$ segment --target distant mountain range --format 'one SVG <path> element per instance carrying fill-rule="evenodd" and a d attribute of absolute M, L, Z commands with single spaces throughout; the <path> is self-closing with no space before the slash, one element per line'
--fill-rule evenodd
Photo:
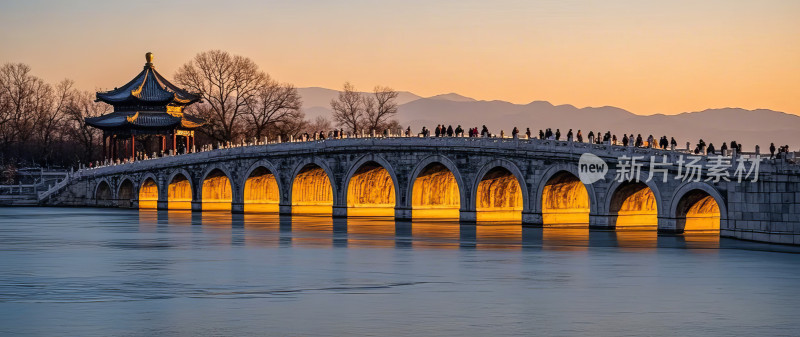
<path fill-rule="evenodd" d="M 800 116 L 766 109 L 749 110 L 738 108 L 724 108 L 682 113 L 675 115 L 637 115 L 626 110 L 610 106 L 577 108 L 571 105 L 554 105 L 545 101 L 536 101 L 526 104 L 515 104 L 499 100 L 481 101 L 453 93 L 424 97 L 408 92 L 399 92 L 397 120 L 404 126 L 410 126 L 416 133 L 424 125 L 432 129 L 438 124 L 461 125 L 465 128 L 486 125 L 492 133 L 499 133 L 501 129 L 508 135 L 515 125 L 523 134 L 528 126 L 535 135 L 541 128 L 560 128 L 564 136 L 571 127 L 575 133 L 579 128 L 586 135 L 590 130 L 596 133 L 610 131 L 621 137 L 623 133 L 641 134 L 644 139 L 651 133 L 657 138 L 663 135 L 676 138 L 682 148 L 688 140 L 693 145 L 701 138 L 707 143 L 713 143 L 718 149 L 723 141 L 735 140 L 743 145 L 743 151 L 753 151 L 756 144 L 760 145 L 763 153 L 768 153 L 769 142 L 774 142 L 776 146 L 789 145 L 791 150 L 797 150 L 800 145 Z M 339 95 L 337 90 L 313 87 L 297 89 L 302 97 L 305 114 L 311 119 L 321 116 L 330 117 L 330 101 Z"/>

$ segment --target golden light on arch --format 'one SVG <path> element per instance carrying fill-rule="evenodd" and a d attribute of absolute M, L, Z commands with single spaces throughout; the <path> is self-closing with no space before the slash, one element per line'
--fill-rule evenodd
<path fill-rule="evenodd" d="M 579 225 L 588 225 L 589 221 L 589 196 L 586 188 L 578 177 L 568 172 L 562 171 L 551 177 L 547 182 L 542 193 L 542 212 L 544 224 Z"/>
<path fill-rule="evenodd" d="M 279 207 L 280 195 L 277 180 L 274 174 L 264 167 L 259 167 L 250 174 L 245 183 L 243 199 L 244 203 L 244 211 L 250 213 L 270 213 L 279 211 Z"/>
<path fill-rule="evenodd" d="M 158 194 L 158 187 L 155 181 L 152 178 L 148 178 L 143 181 L 139 190 L 139 209 L 150 209 L 157 208 Z"/>
<path fill-rule="evenodd" d="M 292 184 L 292 213 L 321 214 L 332 214 L 333 195 L 331 182 L 326 172 L 320 166 L 313 164 L 308 164 L 295 177 Z"/>
<path fill-rule="evenodd" d="M 690 231 L 718 232 L 720 228 L 720 209 L 718 203 L 711 195 L 704 191 L 700 190 L 694 190 L 685 194 L 678 203 L 677 214 L 676 214 L 680 222 L 685 220 L 684 231 Z"/>
<path fill-rule="evenodd" d="M 191 210 L 192 192 L 191 184 L 187 177 L 182 174 L 176 174 L 169 183 L 167 191 L 168 209 L 173 210 Z"/>
<path fill-rule="evenodd" d="M 476 202 L 477 220 L 482 222 L 499 221 L 521 221 L 522 217 L 523 203 L 523 194 L 518 180 L 508 169 L 501 167 L 495 167 L 487 172 L 482 178 L 478 185 L 476 196 Z"/>
<path fill-rule="evenodd" d="M 348 183 L 347 192 L 347 197 L 348 215 L 355 216 L 394 216 L 394 209 L 396 202 L 395 187 L 390 174 L 384 167 L 372 161 L 361 166 L 353 175 Z"/>
<path fill-rule="evenodd" d="M 204 211 L 215 210 L 230 210 L 232 201 L 232 189 L 230 180 L 220 169 L 215 169 L 207 175 L 205 179 L 202 183 L 202 208 Z"/>
<path fill-rule="evenodd" d="M 625 182 L 617 188 L 612 196 L 610 206 L 610 213 L 616 216 L 616 228 L 630 228 L 635 227 L 646 228 L 656 230 L 658 221 L 657 214 L 657 204 L 655 195 L 651 189 L 645 184 L 641 182 Z"/>
<path fill-rule="evenodd" d="M 431 163 L 424 169 L 414 181 L 412 191 L 412 214 L 413 218 L 459 218 L 460 200 L 460 193 L 458 185 L 454 175 L 447 167 L 440 163 Z"/>

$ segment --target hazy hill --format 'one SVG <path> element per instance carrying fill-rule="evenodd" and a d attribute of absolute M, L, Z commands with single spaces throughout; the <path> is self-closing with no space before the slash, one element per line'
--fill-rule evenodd
<path fill-rule="evenodd" d="M 766 152 L 770 142 L 775 142 L 776 146 L 788 144 L 795 151 L 800 145 L 800 116 L 765 109 L 751 110 L 736 108 L 711 109 L 674 115 L 637 115 L 626 110 L 610 106 L 578 108 L 571 105 L 554 105 L 544 101 L 536 101 L 526 104 L 515 104 L 503 101 L 479 101 L 453 93 L 424 98 L 407 92 L 401 92 L 398 99 L 399 106 L 398 119 L 403 126 L 411 126 L 416 133 L 424 124 L 430 128 L 440 124 L 462 125 L 464 128 L 485 125 L 494 133 L 499 133 L 502 128 L 508 135 L 515 125 L 523 132 L 528 126 L 535 135 L 540 128 L 560 128 L 564 136 L 569 128 L 576 130 L 581 129 L 585 136 L 590 131 L 610 131 L 621 137 L 623 133 L 641 134 L 646 138 L 650 133 L 657 137 L 664 135 L 676 138 L 682 148 L 688 140 L 695 144 L 701 137 L 708 143 L 714 143 L 718 149 L 722 141 L 736 140 L 744 145 L 744 151 L 752 151 L 757 143 L 762 146 L 762 152 Z M 319 88 L 300 88 L 306 114 L 310 117 L 330 115 L 329 101 L 339 93 L 335 90 Z"/>

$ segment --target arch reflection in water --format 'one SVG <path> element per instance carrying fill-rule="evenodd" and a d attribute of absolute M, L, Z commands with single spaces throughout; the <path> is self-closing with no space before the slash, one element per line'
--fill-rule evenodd
<path fill-rule="evenodd" d="M 523 243 L 523 227 L 519 225 L 511 225 L 499 224 L 487 225 L 479 224 L 475 226 L 476 248 L 480 249 L 484 248 L 497 249 L 518 249 L 522 248 Z M 464 229 L 462 225 L 462 232 Z"/>
<path fill-rule="evenodd" d="M 259 167 L 250 174 L 245 183 L 244 193 L 243 197 L 244 203 L 244 211 L 248 213 L 254 213 L 279 212 L 279 201 L 280 195 L 277 181 L 273 173 L 263 167 Z"/>
<path fill-rule="evenodd" d="M 411 223 L 411 247 L 416 248 L 459 249 L 461 242 L 461 227 L 459 221 L 439 221 L 413 220 Z"/>
<path fill-rule="evenodd" d="M 298 214 L 332 214 L 333 194 L 330 179 L 324 169 L 317 165 L 313 164 L 308 164 L 296 176 L 292 185 L 292 212 Z"/>
<path fill-rule="evenodd" d="M 283 216 L 276 214 L 233 214 L 222 212 L 194 212 L 183 210 L 159 211 L 144 209 L 139 211 L 140 227 L 143 232 L 165 231 L 212 233 L 214 239 L 210 242 L 199 242 L 199 244 L 230 245 L 242 244 L 269 247 L 296 245 L 322 248 L 339 247 L 391 247 L 421 249 L 536 249 L 572 251 L 585 251 L 590 247 L 603 247 L 625 249 L 687 248 L 694 249 L 719 248 L 719 236 L 700 232 L 689 232 L 683 235 L 659 235 L 654 231 L 633 229 L 608 231 L 566 226 L 552 226 L 535 228 L 516 225 L 482 224 L 467 224 L 456 221 L 396 221 L 386 217 L 337 219 L 323 216 L 303 215 Z"/>
<path fill-rule="evenodd" d="M 445 165 L 438 163 L 431 163 L 424 169 L 414 181 L 412 191 L 412 217 L 416 219 L 442 218 L 459 219 L 460 197 L 460 193 L 458 184 L 453 173 Z"/>
<path fill-rule="evenodd" d="M 331 247 L 333 243 L 334 226 L 332 217 L 324 216 L 301 215 L 297 216 L 292 216 L 292 238 L 293 244 L 306 246 Z"/>
<path fill-rule="evenodd" d="M 377 163 L 373 162 L 368 162 L 360 167 L 351 178 L 347 188 L 347 203 L 349 216 L 394 216 L 394 209 L 396 201 L 395 187 L 389 172 L 383 167 Z"/>
<path fill-rule="evenodd" d="M 584 225 L 588 226 L 589 220 L 589 196 L 586 188 L 578 177 L 568 172 L 563 171 L 556 174 L 549 179 L 544 187 L 542 194 L 542 207 L 543 223 L 546 225 L 556 224 L 563 225 Z"/>
<path fill-rule="evenodd" d="M 611 198 L 610 207 L 610 214 L 616 217 L 616 228 L 631 228 L 636 227 L 644 229 L 656 230 L 658 221 L 657 214 L 657 205 L 655 196 L 652 190 L 645 184 L 641 182 L 626 181 L 618 187 Z"/>
<path fill-rule="evenodd" d="M 233 215 L 227 212 L 202 212 L 201 217 L 202 225 L 191 227 L 195 230 L 199 229 L 202 233 L 214 234 L 204 236 L 210 240 L 202 242 L 203 245 L 233 246 L 232 234 L 234 230 Z M 204 202 L 204 210 L 206 210 L 205 206 Z M 215 208 L 211 210 L 219 210 Z"/>
<path fill-rule="evenodd" d="M 507 169 L 502 167 L 497 167 L 488 171 L 479 183 L 476 194 L 476 214 L 478 222 L 509 221 L 521 221 L 522 217 L 523 203 L 523 197 L 519 182 L 515 176 Z"/>
<path fill-rule="evenodd" d="M 713 233 L 718 233 L 720 228 L 720 209 L 716 199 L 703 190 L 696 189 L 684 194 L 679 201 L 676 210 L 676 216 L 678 220 L 678 228 L 682 228 L 686 231 L 697 231 Z"/>
<path fill-rule="evenodd" d="M 157 207 L 158 195 L 158 188 L 156 182 L 151 178 L 147 178 L 142 183 L 139 190 L 139 208 L 152 209 Z"/>
<path fill-rule="evenodd" d="M 542 228 L 542 246 L 544 249 L 559 250 L 574 250 L 585 251 L 590 245 L 590 232 L 588 227 L 560 226 L 555 226 L 551 227 L 546 227 Z"/>
<path fill-rule="evenodd" d="M 393 219 L 385 217 L 361 217 L 359 218 L 348 218 L 346 221 L 346 228 L 348 240 L 350 246 L 389 247 L 396 245 L 396 223 Z"/>
<path fill-rule="evenodd" d="M 192 192 L 192 187 L 187 177 L 182 174 L 176 174 L 169 183 L 167 191 L 168 209 L 173 210 L 191 210 Z"/>
<path fill-rule="evenodd" d="M 232 195 L 232 191 L 230 179 L 221 170 L 215 169 L 207 175 L 202 184 L 202 209 L 205 211 L 222 210 L 227 211 L 231 210 Z"/>

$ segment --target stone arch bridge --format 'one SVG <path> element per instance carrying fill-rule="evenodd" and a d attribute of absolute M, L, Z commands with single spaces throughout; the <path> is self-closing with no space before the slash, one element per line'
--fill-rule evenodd
<path fill-rule="evenodd" d="M 652 156 L 675 164 L 684 153 L 673 151 L 560 141 L 486 138 L 360 138 L 278 143 L 234 147 L 140 161 L 79 171 L 41 196 L 41 203 L 49 205 L 94 206 L 205 210 L 228 210 L 235 212 L 324 213 L 335 217 L 365 215 L 393 216 L 398 219 L 427 218 L 451 218 L 467 222 L 508 221 L 531 225 L 570 224 L 588 224 L 590 228 L 613 229 L 628 226 L 649 227 L 665 233 L 679 233 L 693 229 L 719 231 L 721 236 L 776 243 L 800 244 L 800 169 L 795 165 L 770 160 L 762 161 L 757 182 L 719 181 L 685 181 L 675 178 L 679 171 L 676 165 L 668 166 L 666 183 L 658 176 L 648 182 L 649 165 L 642 166 L 641 181 L 618 182 L 614 178 L 620 156 L 641 156 L 640 161 L 648 165 Z M 592 153 L 606 162 L 609 170 L 604 180 L 585 185 L 579 179 L 579 159 L 583 153 Z M 726 171 L 733 178 L 733 167 Z M 708 157 L 699 162 L 707 165 Z"/>

